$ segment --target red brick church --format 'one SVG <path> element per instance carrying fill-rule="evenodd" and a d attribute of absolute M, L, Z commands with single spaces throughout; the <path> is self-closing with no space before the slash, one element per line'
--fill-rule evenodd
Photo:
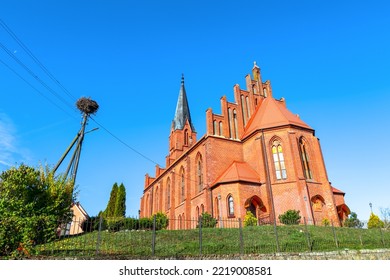
<path fill-rule="evenodd" d="M 144 189 L 140 207 L 140 217 L 148 217 L 158 212 L 166 213 L 171 220 L 169 229 L 183 229 L 192 227 L 190 220 L 198 217 L 203 212 L 208 212 L 219 220 L 243 219 L 247 211 L 251 211 L 257 218 L 259 224 L 272 221 L 289 209 L 299 210 L 302 217 L 312 224 L 321 224 L 325 218 L 339 226 L 348 215 L 350 211 L 344 200 L 345 193 L 331 186 L 328 178 L 319 140 L 316 136 L 313 128 L 287 109 L 284 98 L 274 99 L 270 81 L 262 82 L 260 68 L 255 64 L 250 75 L 246 75 L 246 91 L 236 84 L 233 88 L 234 94 L 234 102 L 229 102 L 225 96 L 221 98 L 221 114 L 216 114 L 210 108 L 206 112 L 206 134 L 198 139 L 191 117 L 183 77 L 181 83 L 177 105 L 169 137 L 169 153 L 166 157 L 166 168 L 157 166 L 154 177 L 146 175 Z"/>

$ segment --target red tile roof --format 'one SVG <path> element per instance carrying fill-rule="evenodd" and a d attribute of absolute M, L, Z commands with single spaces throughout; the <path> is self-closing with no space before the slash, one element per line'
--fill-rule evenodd
<path fill-rule="evenodd" d="M 213 186 L 220 184 L 233 182 L 242 181 L 254 183 L 260 183 L 260 177 L 258 173 L 251 167 L 250 167 L 248 163 L 244 162 L 238 162 L 234 161 L 217 179 L 212 185 Z"/>
<path fill-rule="evenodd" d="M 332 187 L 332 192 L 335 193 L 344 194 L 346 193 L 336 188 Z"/>
<path fill-rule="evenodd" d="M 296 115 L 295 115 L 287 109 L 284 102 L 276 100 L 271 97 L 266 97 L 262 102 L 257 108 L 252 117 L 248 123 L 244 132 L 241 138 L 244 138 L 249 135 L 256 130 L 287 125 L 294 125 L 305 128 L 312 129 L 311 127 L 304 122 Z"/>

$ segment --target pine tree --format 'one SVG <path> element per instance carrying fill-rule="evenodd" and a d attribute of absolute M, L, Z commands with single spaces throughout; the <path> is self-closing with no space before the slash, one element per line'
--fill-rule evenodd
<path fill-rule="evenodd" d="M 107 206 L 104 212 L 103 211 L 103 216 L 106 218 L 119 217 L 125 217 L 126 209 L 126 191 L 125 187 L 122 182 L 119 187 L 117 183 L 115 182 L 112 188 Z"/>
<path fill-rule="evenodd" d="M 114 184 L 111 191 L 109 200 L 105 211 L 104 212 L 104 216 L 107 217 L 114 217 L 115 213 L 117 197 L 118 190 L 118 186 L 117 183 L 114 183 Z"/>
<path fill-rule="evenodd" d="M 117 217 L 125 217 L 126 211 L 126 191 L 125 186 L 121 183 L 118 189 L 117 195 L 116 198 L 115 209 L 114 216 Z"/>

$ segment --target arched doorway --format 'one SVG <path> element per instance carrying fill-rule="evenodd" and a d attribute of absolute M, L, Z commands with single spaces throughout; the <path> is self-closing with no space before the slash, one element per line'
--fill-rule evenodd
<path fill-rule="evenodd" d="M 247 199 L 244 206 L 246 210 L 246 211 L 250 211 L 257 219 L 258 220 L 258 224 L 266 224 L 270 223 L 269 218 L 269 214 L 263 202 L 259 197 L 255 195 Z"/>

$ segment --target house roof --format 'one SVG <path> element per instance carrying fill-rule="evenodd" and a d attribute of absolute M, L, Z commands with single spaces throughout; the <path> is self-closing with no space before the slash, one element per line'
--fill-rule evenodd
<path fill-rule="evenodd" d="M 216 180 L 212 185 L 213 186 L 219 185 L 219 184 L 235 182 L 239 181 L 243 181 L 247 182 L 260 184 L 260 177 L 258 173 L 251 167 L 250 167 L 248 163 L 244 162 L 240 162 L 234 161 Z"/>
<path fill-rule="evenodd" d="M 265 98 L 262 102 L 257 108 L 247 125 L 242 138 L 244 138 L 249 135 L 256 130 L 261 129 L 276 127 L 286 125 L 294 125 L 305 128 L 312 129 L 311 127 L 301 120 L 298 116 L 294 114 L 286 108 L 284 101 L 275 100 L 272 96 Z"/>
<path fill-rule="evenodd" d="M 89 218 L 89 216 L 85 209 L 81 206 L 80 202 L 76 202 L 72 204 L 72 208 L 73 207 L 77 208 L 80 212 L 81 214 L 82 212 L 83 216 L 87 218 L 88 216 Z"/>

